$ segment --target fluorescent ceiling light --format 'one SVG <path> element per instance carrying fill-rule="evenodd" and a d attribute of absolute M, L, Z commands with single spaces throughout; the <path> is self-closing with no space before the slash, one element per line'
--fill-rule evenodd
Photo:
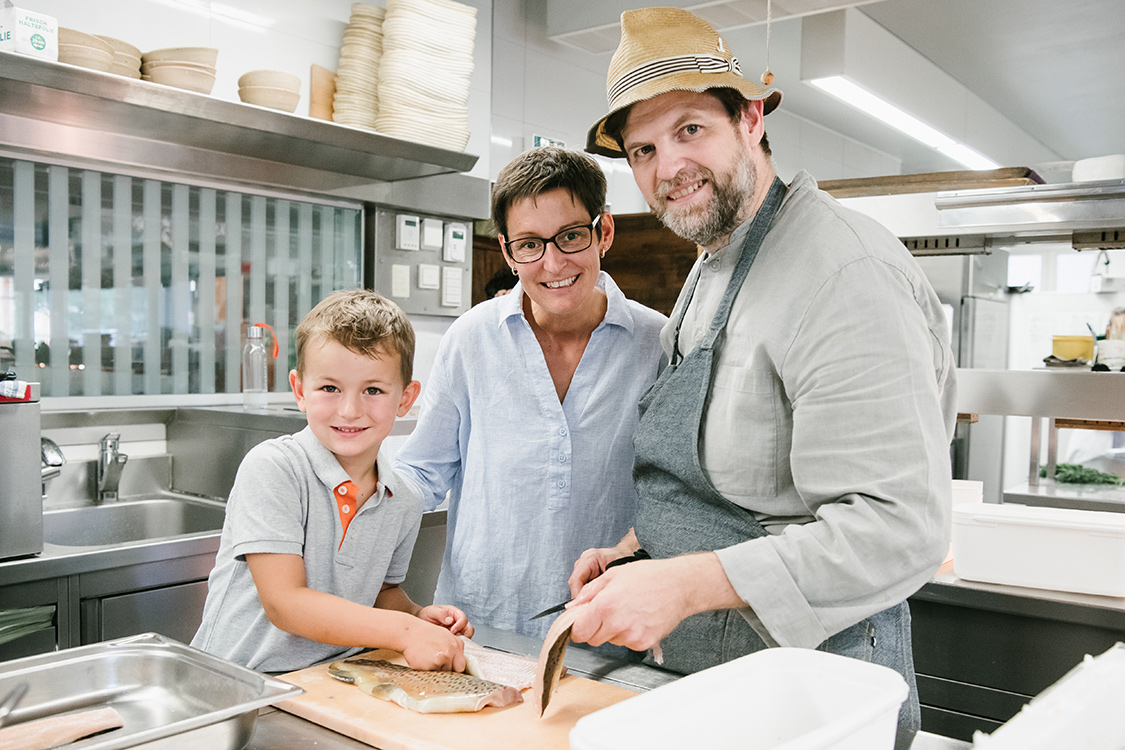
<path fill-rule="evenodd" d="M 885 123 L 931 148 L 935 149 L 968 168 L 976 170 L 999 168 L 1000 165 L 976 151 L 960 143 L 859 86 L 844 76 L 829 76 L 813 79 L 809 82 L 818 88 L 848 104 Z"/>
<path fill-rule="evenodd" d="M 1000 165 L 966 145 L 954 142 L 951 146 L 939 147 L 940 152 L 969 168 L 975 170 L 997 169 Z"/>
<path fill-rule="evenodd" d="M 998 163 L 1021 164 L 1048 162 L 1061 158 L 950 75 L 853 6 L 838 10 L 806 15 L 801 19 L 801 81 L 810 83 L 887 124 L 970 169 L 998 168 Z M 918 158 L 920 168 L 927 169 L 936 159 Z M 916 158 L 904 155 L 904 163 Z"/>

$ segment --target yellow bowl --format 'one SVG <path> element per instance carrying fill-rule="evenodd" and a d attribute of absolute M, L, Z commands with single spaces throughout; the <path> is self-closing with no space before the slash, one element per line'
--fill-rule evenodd
<path fill-rule="evenodd" d="M 1095 339 L 1091 336 L 1069 335 L 1054 335 L 1052 339 L 1052 354 L 1061 359 L 1076 359 L 1081 357 L 1089 361 L 1093 360 Z"/>

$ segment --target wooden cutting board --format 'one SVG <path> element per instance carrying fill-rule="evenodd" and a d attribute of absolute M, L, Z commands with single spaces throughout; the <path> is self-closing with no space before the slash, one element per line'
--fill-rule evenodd
<path fill-rule="evenodd" d="M 276 707 L 382 750 L 553 750 L 568 750 L 570 730 L 581 717 L 635 695 L 632 690 L 572 675 L 564 676 L 543 717 L 537 717 L 530 689 L 523 692 L 524 702 L 501 709 L 490 707 L 475 713 L 441 714 L 420 714 L 368 695 L 354 686 L 331 677 L 325 664 L 286 674 L 279 678 L 306 689 L 303 695 L 278 703 Z M 406 665 L 400 653 L 386 649 L 367 653 L 368 658 L 383 659 Z"/>

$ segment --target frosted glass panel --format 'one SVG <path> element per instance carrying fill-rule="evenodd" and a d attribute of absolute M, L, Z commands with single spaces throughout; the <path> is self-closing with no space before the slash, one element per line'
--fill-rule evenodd
<path fill-rule="evenodd" d="M 14 369 L 21 379 L 40 381 L 44 396 L 82 396 L 237 393 L 240 389 L 240 349 L 246 325 L 267 322 L 280 338 L 279 357 L 271 372 L 271 390 L 287 390 L 287 372 L 295 365 L 294 328 L 310 307 L 334 289 L 357 287 L 361 282 L 362 207 L 262 195 L 0 158 L 0 372 Z"/>

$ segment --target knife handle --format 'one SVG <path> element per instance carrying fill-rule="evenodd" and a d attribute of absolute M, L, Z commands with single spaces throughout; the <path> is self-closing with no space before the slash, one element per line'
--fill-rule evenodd
<path fill-rule="evenodd" d="M 612 567 L 640 560 L 647 560 L 652 558 L 644 549 L 638 549 L 634 554 L 618 558 L 606 564 L 606 570 Z"/>

